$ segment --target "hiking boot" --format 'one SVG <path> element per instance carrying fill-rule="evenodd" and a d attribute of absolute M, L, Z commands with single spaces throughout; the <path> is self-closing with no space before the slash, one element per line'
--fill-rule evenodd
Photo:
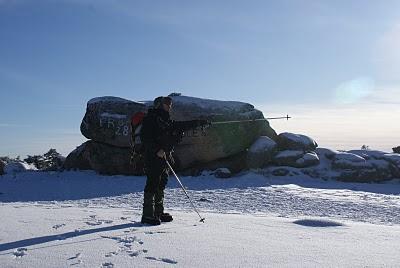
<path fill-rule="evenodd" d="M 171 215 L 168 213 L 161 213 L 159 216 L 159 220 L 162 222 L 169 222 L 173 221 L 173 219 L 172 215 Z"/>
<path fill-rule="evenodd" d="M 156 218 L 154 215 L 154 194 L 152 193 L 146 193 L 145 191 L 144 195 L 143 210 L 141 221 L 141 223 L 145 224 L 154 225 L 160 225 L 160 219 Z"/>
<path fill-rule="evenodd" d="M 141 221 L 142 224 L 156 225 L 160 225 L 161 224 L 161 220 L 154 217 L 150 217 L 142 216 Z"/>

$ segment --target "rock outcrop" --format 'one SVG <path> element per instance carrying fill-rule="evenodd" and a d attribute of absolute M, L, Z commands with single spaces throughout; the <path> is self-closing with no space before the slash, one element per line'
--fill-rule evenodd
<path fill-rule="evenodd" d="M 251 104 L 232 101 L 222 101 L 203 99 L 177 95 L 173 95 L 173 108 L 171 114 L 173 120 L 181 121 L 197 119 L 207 119 L 215 123 L 205 130 L 195 129 L 186 132 L 180 144 L 175 147 L 175 154 L 181 170 L 194 167 L 205 166 L 218 160 L 233 157 L 246 151 L 259 136 L 266 136 L 276 140 L 277 135 L 264 118 L 262 112 L 254 108 Z M 83 146 L 79 147 L 68 156 L 64 166 L 69 169 L 75 168 L 80 169 L 93 169 L 101 173 L 114 174 L 137 174 L 142 172 L 129 166 L 130 154 L 130 139 L 131 135 L 130 122 L 133 115 L 140 111 L 145 111 L 151 106 L 152 102 L 140 103 L 114 97 L 103 97 L 90 100 L 87 105 L 87 110 L 81 124 L 81 131 L 84 136 L 91 140 Z"/>

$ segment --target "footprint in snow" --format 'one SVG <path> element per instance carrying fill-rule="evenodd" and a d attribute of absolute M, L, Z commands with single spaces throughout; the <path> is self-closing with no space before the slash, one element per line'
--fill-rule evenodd
<path fill-rule="evenodd" d="M 111 220 L 96 220 L 94 221 L 86 221 L 85 223 L 90 226 L 95 226 L 105 224 L 110 224 L 114 222 Z"/>
<path fill-rule="evenodd" d="M 201 202 L 205 202 L 212 203 L 214 202 L 210 200 L 205 198 L 200 198 L 199 201 Z"/>
<path fill-rule="evenodd" d="M 19 248 L 13 252 L 14 257 L 16 258 L 20 258 L 24 256 L 25 254 L 26 256 L 27 248 Z"/>
<path fill-rule="evenodd" d="M 81 257 L 81 253 L 77 253 L 74 257 L 71 257 L 66 260 L 71 260 L 76 259 Z"/>
<path fill-rule="evenodd" d="M 146 253 L 149 251 L 145 249 L 141 250 L 133 251 L 127 251 L 128 255 L 131 257 L 136 257 L 143 253 L 147 254 Z"/>
<path fill-rule="evenodd" d="M 58 229 L 67 225 L 63 223 L 64 224 L 58 224 L 53 226 L 52 228 L 57 230 Z"/>
<path fill-rule="evenodd" d="M 160 258 L 150 257 L 146 257 L 146 259 L 150 260 L 163 262 L 171 264 L 177 264 L 178 262 L 174 260 L 167 258 Z"/>
<path fill-rule="evenodd" d="M 150 234 L 148 235 L 157 234 L 164 234 L 168 232 L 160 231 L 154 231 L 156 232 L 152 231 L 147 231 L 149 232 L 144 232 L 144 234 Z"/>
<path fill-rule="evenodd" d="M 66 260 L 72 261 L 73 259 L 75 262 L 70 264 L 70 266 L 73 266 L 82 264 L 84 262 L 79 258 L 81 257 L 81 253 L 77 253 L 74 257 L 71 257 Z"/>
<path fill-rule="evenodd" d="M 114 266 L 114 264 L 110 262 L 105 262 L 107 263 L 103 263 L 101 267 L 102 268 L 113 268 Z"/>

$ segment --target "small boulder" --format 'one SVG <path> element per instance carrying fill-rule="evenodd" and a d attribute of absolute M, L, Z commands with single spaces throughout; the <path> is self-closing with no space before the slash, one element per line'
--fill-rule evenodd
<path fill-rule="evenodd" d="M 5 164 L 1 159 L 0 161 L 0 175 L 3 175 L 4 173 Z"/>
<path fill-rule="evenodd" d="M 285 150 L 287 151 L 282 151 L 277 154 L 274 158 L 274 161 L 277 165 L 282 166 L 286 166 L 298 168 L 303 168 L 318 165 L 320 162 L 318 155 L 314 152 L 309 152 L 305 153 L 302 151 L 295 151 Z"/>
<path fill-rule="evenodd" d="M 315 150 L 318 146 L 318 145 L 315 140 L 309 137 L 304 135 L 285 132 L 278 135 L 278 146 L 280 150 L 296 150 L 311 151 L 315 151 Z"/>
<path fill-rule="evenodd" d="M 319 164 L 320 162 L 320 160 L 318 156 L 315 152 L 306 152 L 301 158 L 297 159 L 295 163 L 297 165 L 294 167 L 302 168 L 314 166 Z"/>
<path fill-rule="evenodd" d="M 212 174 L 217 178 L 228 178 L 232 177 L 232 175 L 231 171 L 227 168 L 219 168 L 212 172 Z"/>
<path fill-rule="evenodd" d="M 284 168 L 275 168 L 277 169 L 273 169 L 271 173 L 272 173 L 273 176 L 285 176 L 289 175 L 290 171 L 288 169 Z"/>
<path fill-rule="evenodd" d="M 296 166 L 296 161 L 301 158 L 304 154 L 304 152 L 302 151 L 286 150 L 280 152 L 274 156 L 274 163 L 279 166 L 292 166 L 290 167 Z"/>
<path fill-rule="evenodd" d="M 247 153 L 247 160 L 246 160 L 248 168 L 261 168 L 267 165 L 273 158 L 277 150 L 277 143 L 273 140 L 270 138 L 266 136 L 261 136 L 255 141 L 249 149 Z"/>
<path fill-rule="evenodd" d="M 394 154 L 395 153 L 400 154 L 400 146 L 399 146 L 392 148 Z"/>

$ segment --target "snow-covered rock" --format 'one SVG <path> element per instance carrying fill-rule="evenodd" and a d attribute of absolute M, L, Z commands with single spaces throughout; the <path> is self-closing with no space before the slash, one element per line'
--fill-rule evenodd
<path fill-rule="evenodd" d="M 22 162 L 13 161 L 6 164 L 4 170 L 6 174 L 12 174 L 29 171 L 30 170 L 37 170 L 34 166 L 23 162 Z"/>
<path fill-rule="evenodd" d="M 318 145 L 315 140 L 309 137 L 304 135 L 285 132 L 284 133 L 280 133 L 278 136 L 278 146 L 280 150 L 297 150 L 310 151 L 314 151 L 318 146 Z"/>
<path fill-rule="evenodd" d="M 138 163 L 139 166 L 136 167 L 131 164 L 131 153 L 130 148 L 118 147 L 94 141 L 87 141 L 72 152 L 70 154 L 67 158 L 64 165 L 66 169 L 77 169 L 86 170 L 91 169 L 96 171 L 101 174 L 114 175 L 118 174 L 129 175 L 139 175 L 143 174 L 143 167 L 142 163 Z"/>
<path fill-rule="evenodd" d="M 286 166 L 299 168 L 303 168 L 312 166 L 320 164 L 319 163 L 319 159 L 318 155 L 314 152 L 310 152 L 304 153 L 303 151 L 299 151 L 285 150 L 286 151 L 282 151 L 275 155 L 274 159 L 274 163 L 278 165 L 279 166 Z"/>
<path fill-rule="evenodd" d="M 336 177 L 334 178 L 343 181 L 369 182 L 374 181 L 382 181 L 392 179 L 400 176 L 400 172 L 399 167 L 395 165 L 395 161 L 393 158 L 389 161 L 385 159 L 386 153 L 380 151 L 364 150 L 352 150 L 347 152 L 341 152 L 336 154 L 332 163 L 332 168 L 338 172 Z"/>
<path fill-rule="evenodd" d="M 296 166 L 301 168 L 313 166 L 318 165 L 320 162 L 320 160 L 318 156 L 315 152 L 307 152 L 300 158 L 296 160 Z"/>
<path fill-rule="evenodd" d="M 366 160 L 362 157 L 358 155 L 351 153 L 343 152 L 339 152 L 334 156 L 333 163 L 333 167 L 335 168 L 342 169 L 351 168 L 349 169 L 356 168 L 361 168 L 366 167 Z"/>
<path fill-rule="evenodd" d="M 316 152 L 320 157 L 322 156 L 328 159 L 331 159 L 331 161 L 334 157 L 338 152 L 338 151 L 333 150 L 326 148 L 318 148 L 317 147 Z"/>
<path fill-rule="evenodd" d="M 219 168 L 215 170 L 210 174 L 212 174 L 217 178 L 228 178 L 232 177 L 232 175 L 231 171 L 227 168 Z"/>
<path fill-rule="evenodd" d="M 384 154 L 382 157 L 382 159 L 386 160 L 396 165 L 400 168 L 400 154 L 394 153 L 392 154 Z"/>
<path fill-rule="evenodd" d="M 277 143 L 273 140 L 270 138 L 266 136 L 261 136 L 255 141 L 249 149 L 247 155 L 247 166 L 250 168 L 260 168 L 268 164 L 276 153 L 277 149 Z"/>

